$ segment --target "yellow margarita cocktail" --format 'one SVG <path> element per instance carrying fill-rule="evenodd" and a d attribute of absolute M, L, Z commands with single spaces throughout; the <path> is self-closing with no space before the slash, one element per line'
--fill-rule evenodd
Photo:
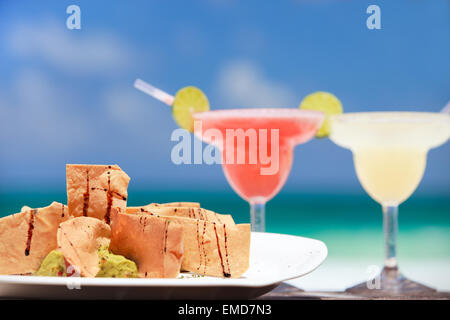
<path fill-rule="evenodd" d="M 413 192 L 416 188 L 421 180 L 425 169 L 426 161 L 426 150 L 410 148 L 375 148 L 367 150 L 360 150 L 354 153 L 354 158 L 355 168 L 360 182 L 369 195 L 380 204 L 399 204 L 406 200 Z"/>
<path fill-rule="evenodd" d="M 450 136 L 450 115 L 443 113 L 409 112 L 368 112 L 366 113 L 349 113 L 337 116 L 331 117 L 331 133 L 330 138 L 338 145 L 351 150 L 353 154 L 354 164 L 359 181 L 368 194 L 383 207 L 386 251 L 385 267 L 381 276 L 381 289 L 386 293 L 422 292 L 428 288 L 403 278 L 398 272 L 396 254 L 396 241 L 398 205 L 405 201 L 415 190 L 419 184 L 425 171 L 427 154 L 429 150 L 446 142 Z M 353 287 L 352 292 L 368 292 L 365 284 Z M 381 293 L 376 291 L 370 293 Z"/>

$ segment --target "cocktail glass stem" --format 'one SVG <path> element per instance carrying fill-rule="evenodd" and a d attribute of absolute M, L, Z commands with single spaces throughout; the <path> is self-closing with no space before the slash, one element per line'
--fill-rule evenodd
<path fill-rule="evenodd" d="M 265 232 L 265 202 L 263 201 L 250 201 L 250 206 L 251 226 L 251 230 L 257 232 Z"/>
<path fill-rule="evenodd" d="M 398 268 L 397 255 L 398 212 L 398 205 L 392 206 L 383 206 L 383 223 L 385 247 L 385 256 L 384 267 L 381 273 L 374 279 L 364 283 L 359 284 L 346 290 L 349 293 L 365 296 L 384 296 L 391 295 L 396 296 L 400 295 L 409 296 L 431 296 L 436 290 L 405 278 L 400 272 Z"/>
<path fill-rule="evenodd" d="M 385 268 L 397 269 L 397 258 L 396 254 L 398 226 L 398 206 L 397 205 L 393 206 L 383 206 L 383 223 L 385 246 Z"/>

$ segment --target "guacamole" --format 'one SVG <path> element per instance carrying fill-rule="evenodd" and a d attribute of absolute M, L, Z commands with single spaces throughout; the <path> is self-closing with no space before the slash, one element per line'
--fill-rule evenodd
<path fill-rule="evenodd" d="M 61 252 L 57 250 L 53 250 L 47 255 L 41 264 L 40 269 L 34 274 L 37 276 L 66 276 L 66 269 L 64 257 Z"/>
<path fill-rule="evenodd" d="M 113 254 L 108 250 L 108 246 L 103 246 L 98 251 L 100 270 L 95 277 L 129 278 L 138 278 L 138 270 L 136 265 L 133 261 L 129 260 L 122 256 Z M 53 250 L 44 259 L 39 269 L 34 275 L 39 276 L 67 276 L 65 259 L 62 253 L 58 250 Z"/>
<path fill-rule="evenodd" d="M 127 259 L 120 255 L 116 255 L 108 251 L 108 246 L 103 246 L 98 250 L 100 271 L 97 273 L 96 277 L 101 277 L 124 278 L 134 278 L 138 277 L 138 272 L 136 264 L 132 261 Z"/>

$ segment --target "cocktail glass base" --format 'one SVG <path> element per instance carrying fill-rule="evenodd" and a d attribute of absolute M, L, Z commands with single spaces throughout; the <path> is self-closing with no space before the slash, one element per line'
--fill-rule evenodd
<path fill-rule="evenodd" d="M 422 296 L 431 295 L 436 292 L 436 290 L 406 278 L 399 272 L 398 268 L 389 268 L 385 267 L 379 276 L 373 280 L 356 285 L 347 289 L 346 292 L 356 295 L 370 297 L 379 297 L 381 296 L 386 297 L 393 296 L 391 297 L 400 296 Z"/>

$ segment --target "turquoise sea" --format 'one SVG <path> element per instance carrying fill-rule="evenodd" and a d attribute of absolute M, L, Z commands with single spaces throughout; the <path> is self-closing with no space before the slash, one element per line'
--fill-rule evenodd
<path fill-rule="evenodd" d="M 372 259 L 381 263 L 383 258 L 382 216 L 380 207 L 366 195 L 300 194 L 282 193 L 267 204 L 266 213 L 267 232 L 272 232 L 298 235 L 319 239 L 325 242 L 329 250 L 329 258 L 350 259 Z M 417 197 L 413 197 L 399 207 L 399 246 L 398 251 L 399 259 L 425 259 L 450 260 L 450 197 Z M 137 190 L 129 191 L 129 205 L 141 205 L 153 202 L 186 201 L 200 201 L 203 207 L 222 213 L 232 214 L 236 221 L 242 223 L 249 221 L 248 204 L 233 193 L 196 192 Z M 24 205 L 35 207 L 47 206 L 52 201 L 66 202 L 66 195 L 64 191 L 47 192 L 37 191 L 0 192 L 0 217 L 17 212 Z"/>

